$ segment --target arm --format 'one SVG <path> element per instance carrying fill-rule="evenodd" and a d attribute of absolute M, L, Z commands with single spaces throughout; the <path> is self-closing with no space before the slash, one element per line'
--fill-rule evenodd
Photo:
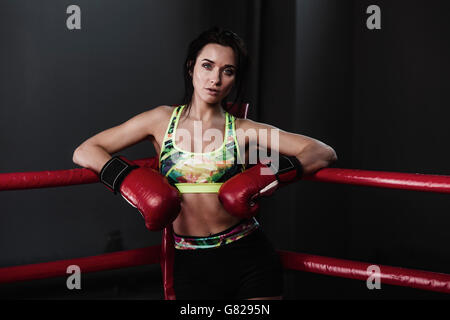
<path fill-rule="evenodd" d="M 73 154 L 73 162 L 81 166 L 95 171 L 99 173 L 105 163 L 111 159 L 111 155 L 135 144 L 145 139 L 149 136 L 154 134 L 159 126 L 164 123 L 164 117 L 165 113 L 169 107 L 165 106 L 160 106 L 137 115 L 125 122 L 119 125 L 103 131 L 93 136 L 85 141 L 79 146 L 75 150 Z"/>
<path fill-rule="evenodd" d="M 315 142 L 308 144 L 304 147 L 300 153 L 293 155 L 302 163 L 304 170 L 304 175 L 309 175 L 314 173 L 320 169 L 328 166 L 337 160 L 337 155 L 333 148 L 315 139 Z M 283 154 L 285 153 L 279 152 Z"/>
<path fill-rule="evenodd" d="M 146 227 L 150 230 L 160 230 L 175 219 L 181 209 L 181 202 L 178 190 L 169 184 L 167 179 L 151 168 L 141 167 L 123 157 L 113 156 L 110 155 L 141 141 L 158 130 L 159 125 L 164 125 L 164 107 L 157 108 L 144 112 L 117 126 L 101 132 L 82 143 L 75 151 L 73 155 L 73 161 L 81 166 L 91 169 L 98 173 L 101 182 L 110 190 L 116 194 L 120 194 L 128 203 L 137 209 L 145 220 Z"/>
<path fill-rule="evenodd" d="M 266 124 L 246 120 L 240 122 L 240 127 L 247 131 L 248 141 L 250 146 L 257 144 L 259 151 L 263 150 L 261 159 L 256 165 L 231 178 L 222 185 L 219 191 L 219 199 L 226 210 L 232 215 L 242 218 L 249 218 L 258 212 L 259 206 L 256 200 L 261 196 L 269 196 L 278 188 L 299 180 L 306 174 L 311 174 L 337 160 L 336 154 L 332 148 L 317 140 L 306 136 L 287 132 Z M 264 157 L 264 150 L 267 154 L 270 148 L 270 157 Z M 253 130 L 257 134 L 251 134 Z"/>
<path fill-rule="evenodd" d="M 303 167 L 303 174 L 308 175 L 313 173 L 320 169 L 328 166 L 337 160 L 337 155 L 333 148 L 320 141 L 313 138 L 298 134 L 288 132 L 267 124 L 257 122 L 247 119 L 239 119 L 241 127 L 249 132 L 256 131 L 257 135 L 249 135 L 249 142 L 257 144 L 258 149 L 263 151 L 268 154 L 267 150 L 277 153 L 287 156 L 294 156 L 300 161 Z"/>

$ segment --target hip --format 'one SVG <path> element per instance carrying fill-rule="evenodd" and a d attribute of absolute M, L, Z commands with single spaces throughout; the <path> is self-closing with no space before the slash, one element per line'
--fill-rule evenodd
<path fill-rule="evenodd" d="M 180 235 L 174 232 L 174 239 L 175 249 L 182 250 L 195 250 L 199 249 L 202 250 L 216 248 L 229 245 L 243 238 L 248 236 L 261 227 L 255 217 L 250 219 L 244 219 L 227 229 L 220 232 L 205 237 Z"/>

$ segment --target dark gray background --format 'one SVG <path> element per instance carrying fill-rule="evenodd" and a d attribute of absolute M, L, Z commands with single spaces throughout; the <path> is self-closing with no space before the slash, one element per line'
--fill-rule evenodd
<path fill-rule="evenodd" d="M 450 175 L 450 153 L 447 149 L 450 81 L 449 15 L 444 0 L 422 1 L 417 0 L 377 1 L 356 0 L 238 1 L 185 0 L 155 1 L 49 1 L 8 0 L 0 2 L 0 172 L 40 171 L 74 168 L 72 153 L 81 142 L 93 135 L 158 105 L 179 103 L 183 93 L 181 70 L 188 43 L 202 31 L 213 25 L 229 27 L 242 36 L 247 43 L 253 62 L 248 100 L 251 104 L 250 118 L 290 131 L 314 137 L 334 147 L 340 159 L 334 167 Z M 320 255 L 439 272 L 450 273 L 449 216 L 450 199 L 448 195 L 321 183 L 304 181 L 287 187 L 269 199 L 264 199 L 259 219 L 276 248 Z M 139 214 L 124 201 L 111 195 L 101 184 L 0 192 L 0 267 L 74 258 L 159 244 L 162 233 L 147 231 Z M 162 299 L 162 289 L 158 265 L 83 275 L 82 291 L 70 291 L 65 288 L 65 278 L 33 281 L 1 286 L 1 297 L 56 298 L 129 298 Z M 368 290 L 364 282 L 291 271 L 285 271 L 285 299 L 344 299 L 449 298 L 443 294 L 385 285 L 379 290 Z M 80 5 L 82 12 L 82 30 L 66 29 L 66 8 L 72 4 Z M 366 9 L 371 3 L 381 7 L 382 30 L 368 30 Z M 152 144 L 144 142 L 121 152 L 132 159 L 155 155 Z"/>

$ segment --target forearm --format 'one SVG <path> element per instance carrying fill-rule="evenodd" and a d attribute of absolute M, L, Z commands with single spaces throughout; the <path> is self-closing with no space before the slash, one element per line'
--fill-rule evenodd
<path fill-rule="evenodd" d="M 111 155 L 102 148 L 101 146 L 89 144 L 82 144 L 74 151 L 73 156 L 73 162 L 82 167 L 87 168 L 99 173 L 103 166 L 107 161 L 111 159 Z"/>
<path fill-rule="evenodd" d="M 333 148 L 321 143 L 314 143 L 305 147 L 296 157 L 301 163 L 303 167 L 303 174 L 308 175 L 312 174 L 321 169 L 328 166 L 333 162 L 337 161 L 337 157 L 336 153 Z"/>

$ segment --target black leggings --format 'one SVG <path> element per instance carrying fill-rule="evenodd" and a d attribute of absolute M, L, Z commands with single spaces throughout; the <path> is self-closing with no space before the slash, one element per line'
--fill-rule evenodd
<path fill-rule="evenodd" d="M 173 277 L 176 299 L 185 300 L 191 299 L 195 300 L 224 299 L 243 299 L 265 297 L 281 296 L 283 289 L 283 269 L 278 255 L 262 230 L 259 228 L 248 235 L 236 241 L 219 247 L 206 249 L 186 250 L 175 249 Z"/>

